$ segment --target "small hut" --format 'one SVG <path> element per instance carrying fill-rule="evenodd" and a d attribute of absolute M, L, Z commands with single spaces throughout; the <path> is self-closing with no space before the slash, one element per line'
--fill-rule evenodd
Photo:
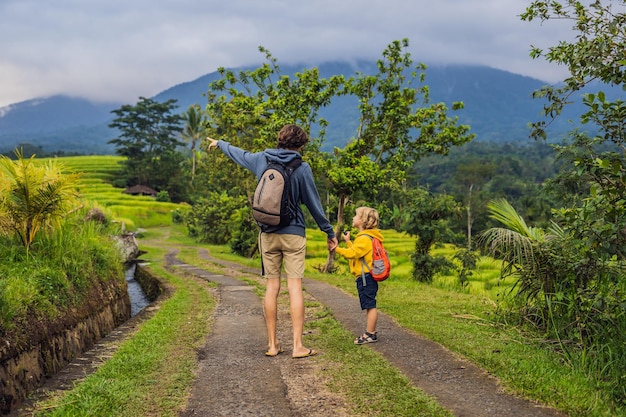
<path fill-rule="evenodd" d="M 155 197 L 157 196 L 157 192 L 153 189 L 147 186 L 141 185 L 136 185 L 129 187 L 123 191 L 123 193 L 133 195 L 143 195 Z"/>

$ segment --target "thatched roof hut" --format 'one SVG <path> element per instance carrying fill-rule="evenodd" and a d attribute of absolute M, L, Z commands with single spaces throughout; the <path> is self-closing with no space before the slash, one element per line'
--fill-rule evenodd
<path fill-rule="evenodd" d="M 134 195 L 146 195 L 150 196 L 155 197 L 157 196 L 157 192 L 153 189 L 147 186 L 141 185 L 135 185 L 130 187 L 129 187 L 122 192 L 124 193 Z"/>

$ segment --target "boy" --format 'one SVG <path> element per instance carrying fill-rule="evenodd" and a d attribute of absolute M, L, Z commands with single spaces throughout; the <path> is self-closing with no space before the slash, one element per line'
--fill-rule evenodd
<path fill-rule="evenodd" d="M 378 282 L 374 280 L 369 272 L 372 267 L 372 242 L 368 235 L 383 241 L 383 236 L 378 228 L 379 222 L 379 215 L 376 209 L 366 207 L 358 207 L 351 225 L 359 230 L 353 243 L 351 240 L 349 231 L 345 232 L 343 236 L 347 248 L 336 248 L 335 252 L 349 260 L 350 271 L 355 277 L 361 308 L 366 311 L 366 331 L 354 340 L 355 344 L 373 343 L 379 341 L 376 329 L 378 315 L 376 305 L 376 297 L 378 289 Z M 362 262 L 366 262 L 367 268 Z"/>

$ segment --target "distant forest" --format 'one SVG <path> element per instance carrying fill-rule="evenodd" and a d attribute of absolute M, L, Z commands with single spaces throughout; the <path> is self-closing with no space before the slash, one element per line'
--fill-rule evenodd
<path fill-rule="evenodd" d="M 448 156 L 430 156 L 416 162 L 411 173 L 412 185 L 420 185 L 426 187 L 433 193 L 450 195 L 465 206 L 470 205 L 474 218 L 473 229 L 479 231 L 498 225 L 488 218 L 486 205 L 488 201 L 498 198 L 504 198 L 531 224 L 546 226 L 549 221 L 551 208 L 555 206 L 545 188 L 546 181 L 555 177 L 559 169 L 553 146 L 544 142 L 512 143 L 497 143 L 474 141 L 462 147 L 452 148 Z M 465 234 L 466 226 L 466 218 L 461 218 L 454 226 L 454 230 L 461 235 Z"/>

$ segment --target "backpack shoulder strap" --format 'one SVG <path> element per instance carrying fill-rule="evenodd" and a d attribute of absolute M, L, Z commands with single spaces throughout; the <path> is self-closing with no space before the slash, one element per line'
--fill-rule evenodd
<path fill-rule="evenodd" d="M 367 268 L 368 272 L 371 272 L 371 269 L 369 265 L 365 262 L 364 257 L 361 257 L 360 259 L 362 272 L 362 276 L 363 286 L 366 286 L 365 273 L 364 267 L 365 268 Z M 372 242 L 373 242 L 373 237 L 370 235 L 365 233 L 361 235 L 369 237 Z"/>

